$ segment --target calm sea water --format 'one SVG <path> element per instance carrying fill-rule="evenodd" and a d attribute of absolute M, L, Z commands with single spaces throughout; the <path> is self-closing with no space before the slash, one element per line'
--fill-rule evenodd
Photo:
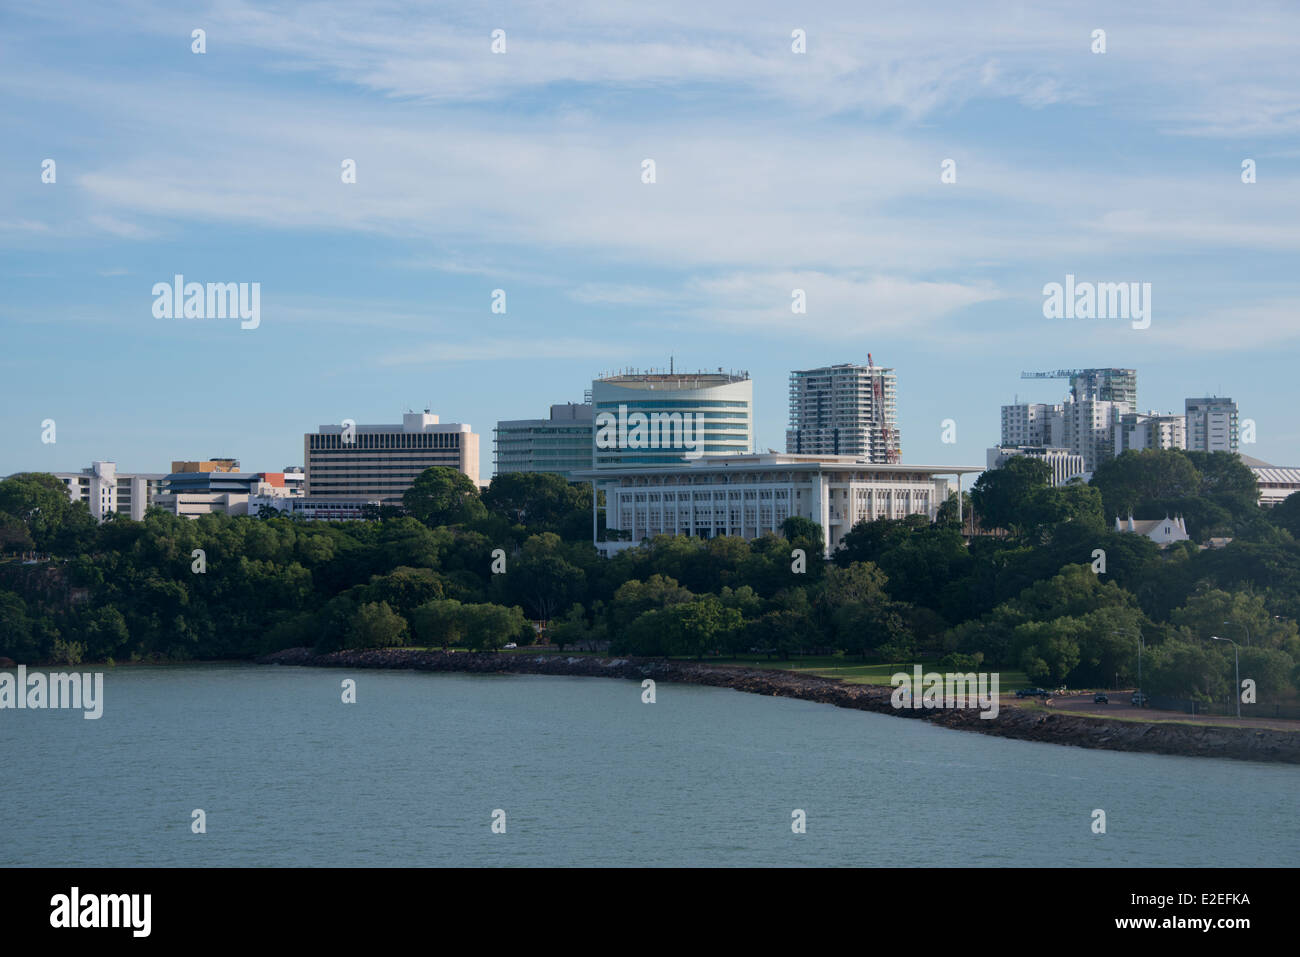
<path fill-rule="evenodd" d="M 77 712 L 0 710 L 0 865 L 146 866 L 151 865 L 832 865 L 1189 866 L 1294 865 L 1300 858 L 1300 768 L 1076 749 L 939 729 L 926 723 L 720 689 L 659 684 L 657 704 L 642 704 L 639 684 L 617 680 L 529 676 L 484 676 L 213 665 L 107 669 L 104 716 L 92 722 Z M 340 681 L 356 678 L 358 703 L 342 704 Z M 206 811 L 207 834 L 191 834 L 191 811 Z M 1107 834 L 1091 833 L 1092 811 L 1106 811 Z M 791 833 L 792 810 L 806 811 L 807 833 Z M 506 834 L 490 830 L 495 809 L 506 811 Z"/>

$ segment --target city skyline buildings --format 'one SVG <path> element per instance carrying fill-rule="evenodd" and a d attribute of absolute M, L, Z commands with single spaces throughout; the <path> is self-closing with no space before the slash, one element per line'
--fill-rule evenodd
<path fill-rule="evenodd" d="M 991 445 L 980 441 L 981 451 L 980 458 L 985 458 L 990 449 L 1022 446 L 1054 448 L 1069 448 L 1065 443 L 1066 426 L 1063 409 L 1070 404 L 1028 403 L 1001 406 L 1002 421 L 1000 433 Z M 1095 444 L 1097 449 L 1107 448 L 1107 454 L 1114 454 L 1118 445 L 1119 450 L 1130 447 L 1178 447 L 1176 440 L 1171 442 L 1166 436 L 1183 434 L 1184 430 L 1173 426 L 1170 418 L 1181 418 L 1169 413 L 1159 413 L 1152 411 L 1137 413 L 1123 413 L 1126 429 L 1138 428 L 1142 437 L 1136 440 L 1123 437 L 1124 433 L 1120 426 L 1120 413 L 1115 411 L 1109 426 L 1096 428 Z M 1186 399 L 1189 407 L 1194 403 L 1214 403 L 1216 408 L 1227 418 L 1223 421 L 1235 423 L 1237 428 L 1254 420 L 1238 418 L 1235 401 L 1226 397 L 1211 397 L 1207 399 Z M 496 434 L 492 443 L 480 443 L 480 472 L 476 480 L 483 484 L 497 471 L 493 463 L 483 467 L 481 457 L 487 456 L 494 461 L 496 452 Z M 250 441 L 256 441 L 258 433 L 236 429 L 221 433 L 220 444 L 229 445 L 239 444 L 241 448 Z M 192 461 L 186 464 L 186 468 L 199 470 L 238 467 L 238 460 L 214 457 L 206 461 Z M 1154 416 L 1159 420 L 1158 431 L 1165 437 L 1152 441 L 1145 438 L 1146 433 L 1141 431 L 1142 423 Z M 575 409 L 580 410 L 586 408 L 585 403 L 570 402 L 553 404 L 550 410 L 554 416 L 559 409 L 564 417 L 572 416 Z M 48 471 L 58 473 L 67 473 L 81 469 L 41 468 L 20 466 L 2 474 L 10 474 L 23 471 Z M 298 467 L 305 467 L 305 461 L 297 461 L 287 456 L 289 465 L 282 465 L 273 460 L 256 463 L 269 465 L 275 463 L 278 469 Z M 753 451 L 761 451 L 765 448 L 775 452 L 755 434 L 751 440 Z M 499 420 L 498 426 L 509 421 L 535 425 L 549 423 L 546 419 L 528 420 L 510 420 Z M 848 363 L 833 365 L 824 365 L 815 368 L 834 369 L 867 368 Z M 1259 453 L 1248 442 L 1238 444 L 1237 451 Z M 125 456 L 115 455 L 95 459 L 95 461 L 127 461 Z M 1126 380 L 1135 386 L 1134 369 L 1120 370 L 1126 373 Z M 458 400 L 463 404 L 478 401 L 478 396 L 461 396 Z M 790 380 L 806 370 L 795 370 L 786 373 L 787 389 Z M 157 456 L 163 461 L 170 461 L 173 466 L 179 463 L 168 454 Z M 342 432 L 343 425 L 332 424 L 320 427 Z M 734 377 L 740 381 L 754 382 L 746 373 Z M 653 376 L 661 373 L 626 373 L 627 376 L 646 375 Z M 745 451 L 737 442 L 733 441 L 734 448 L 728 451 Z M 1069 399 L 1075 394 L 1089 394 L 1081 389 L 1073 389 Z M 546 389 L 554 393 L 555 389 L 547 385 L 539 385 L 538 389 Z M 1186 431 L 1189 448 L 1191 441 L 1191 431 L 1189 427 Z M 770 396 L 773 390 L 770 383 L 766 385 L 766 393 Z M 905 416 L 908 403 L 904 402 L 900 414 Z M 1091 411 L 1094 407 L 1078 403 L 1086 411 Z M 575 458 L 572 467 L 561 470 L 568 472 L 577 467 Z M 1221 436 L 1224 429 L 1217 428 L 1215 434 Z M 709 450 L 710 454 L 720 450 L 715 446 Z M 712 373 L 695 373 L 695 375 L 720 375 Z M 893 368 L 885 368 L 885 373 L 893 373 Z M 1083 381 L 1096 382 L 1097 376 Z M 572 388 L 571 386 L 559 385 L 554 388 Z M 474 457 L 468 452 L 465 462 Z M 1107 408 L 1098 401 L 1097 408 Z M 600 378 L 586 381 L 599 382 Z M 1104 415 L 1098 422 L 1106 421 Z M 1255 454 L 1255 459 L 1260 459 L 1261 455 Z M 554 470 L 544 467 L 540 470 Z M 1026 419 L 1026 409 L 1030 414 Z M 363 426 L 367 429 L 375 427 Z"/>

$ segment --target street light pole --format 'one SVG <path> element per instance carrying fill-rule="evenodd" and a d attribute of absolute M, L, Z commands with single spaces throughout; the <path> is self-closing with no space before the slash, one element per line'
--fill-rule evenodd
<path fill-rule="evenodd" d="M 1111 634 L 1117 634 L 1136 635 L 1138 643 L 1138 661 L 1139 679 L 1137 691 L 1140 701 L 1144 700 L 1142 694 L 1142 672 L 1141 661 L 1143 645 L 1144 644 L 1140 629 L 1135 630 L 1113 630 Z"/>
<path fill-rule="evenodd" d="M 1226 625 L 1233 624 L 1241 626 L 1245 630 L 1248 646 L 1252 644 L 1248 626 L 1243 622 L 1225 621 L 1221 623 Z"/>
<path fill-rule="evenodd" d="M 1212 640 L 1222 640 L 1229 641 L 1234 646 L 1234 658 L 1236 673 L 1236 685 L 1234 689 L 1234 697 L 1236 700 L 1236 706 L 1237 718 L 1241 717 L 1240 707 L 1241 699 L 1241 686 L 1239 668 L 1239 661 L 1238 646 L 1236 642 L 1231 639 L 1212 636 Z"/>

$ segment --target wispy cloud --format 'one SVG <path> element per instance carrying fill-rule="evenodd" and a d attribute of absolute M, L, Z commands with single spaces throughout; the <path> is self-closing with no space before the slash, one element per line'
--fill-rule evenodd
<path fill-rule="evenodd" d="M 612 342 L 577 339 L 545 340 L 519 338 L 504 335 L 457 342 L 441 342 L 418 345 L 382 356 L 378 360 L 380 365 L 391 366 L 461 362 L 558 359 L 613 358 L 626 354 L 621 345 Z"/>

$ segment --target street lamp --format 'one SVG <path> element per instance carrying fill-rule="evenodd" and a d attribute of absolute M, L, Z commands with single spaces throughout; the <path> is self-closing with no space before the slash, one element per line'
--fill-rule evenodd
<path fill-rule="evenodd" d="M 1221 640 L 1228 641 L 1234 645 L 1234 659 L 1236 667 L 1236 686 L 1234 690 L 1234 697 L 1237 703 L 1236 706 L 1237 718 L 1241 717 L 1240 707 L 1241 699 L 1240 690 L 1241 686 L 1239 670 L 1239 663 L 1238 646 L 1236 642 L 1231 639 L 1215 636 L 1211 636 L 1212 640 Z"/>
<path fill-rule="evenodd" d="M 1244 622 L 1228 621 L 1223 621 L 1222 624 L 1226 625 L 1235 624 L 1241 626 L 1245 630 L 1248 646 L 1252 644 L 1248 627 Z"/>
<path fill-rule="evenodd" d="M 1111 634 L 1136 635 L 1138 642 L 1138 659 L 1139 679 L 1137 691 L 1139 701 L 1145 700 L 1142 694 L 1141 661 L 1142 650 L 1144 644 L 1140 629 L 1135 630 L 1113 630 Z"/>

